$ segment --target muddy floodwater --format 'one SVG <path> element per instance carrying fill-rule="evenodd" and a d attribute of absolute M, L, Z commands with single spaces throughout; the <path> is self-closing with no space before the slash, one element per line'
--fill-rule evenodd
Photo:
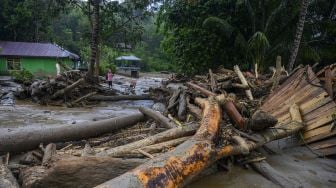
<path fill-rule="evenodd" d="M 16 104 L 11 106 L 0 106 L 0 128 L 7 128 L 9 129 L 18 127 L 41 126 L 50 126 L 62 124 L 77 124 L 83 122 L 95 121 L 124 115 L 136 112 L 139 106 L 151 107 L 154 101 L 146 100 L 140 101 L 101 102 L 97 105 L 78 108 L 72 108 L 48 106 L 41 106 L 28 101 L 16 101 Z M 299 183 L 305 187 L 336 187 L 336 163 L 334 159 L 320 158 L 305 147 L 297 147 L 279 148 L 277 144 L 271 143 L 270 147 L 279 153 L 275 155 L 266 154 L 268 162 L 278 171 L 286 175 L 290 179 Z M 193 188 L 221 188 L 226 187 L 243 188 L 247 187 L 258 188 L 279 187 L 251 169 L 244 168 L 235 164 L 231 171 L 227 172 L 220 171 L 214 174 L 200 178 L 186 187 Z M 160 82 L 171 75 L 167 75 L 154 74 L 150 75 L 142 75 L 137 81 L 137 85 L 134 91 L 135 94 L 140 95 L 148 92 L 149 87 L 158 87 L 162 84 Z M 118 93 L 125 94 L 129 93 L 129 85 L 132 79 L 127 77 L 116 75 L 114 79 L 113 87 Z"/>

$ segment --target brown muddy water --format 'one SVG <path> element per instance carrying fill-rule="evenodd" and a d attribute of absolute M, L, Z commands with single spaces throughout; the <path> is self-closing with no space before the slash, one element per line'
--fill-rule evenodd
<path fill-rule="evenodd" d="M 41 126 L 50 126 L 62 124 L 74 124 L 125 115 L 136 112 L 139 106 L 144 106 L 151 107 L 154 101 L 142 100 L 144 101 L 131 101 L 103 102 L 96 106 L 77 108 L 72 108 L 48 106 L 42 106 L 26 101 L 16 101 L 16 105 L 12 106 L 0 106 L 0 128 L 7 128 L 9 129 L 18 127 Z M 289 178 L 299 183 L 304 187 L 336 187 L 336 163 L 334 159 L 319 158 L 308 149 L 304 147 L 293 146 L 288 148 L 283 147 L 279 148 L 277 143 L 272 143 L 268 146 L 279 153 L 276 155 L 270 155 L 266 154 L 267 160 L 272 166 L 275 169 Z M 279 187 L 251 169 L 246 169 L 239 166 L 235 165 L 230 172 L 218 172 L 214 174 L 200 178 L 186 187 L 191 188 L 221 188 L 225 187 L 240 188 L 258 188 Z M 171 75 L 144 75 L 137 80 L 137 85 L 135 89 L 135 94 L 144 94 L 151 87 L 157 87 L 161 85 L 161 81 Z M 124 94 L 129 92 L 129 83 L 133 79 L 117 75 L 114 78 L 113 88 L 119 92 Z"/>

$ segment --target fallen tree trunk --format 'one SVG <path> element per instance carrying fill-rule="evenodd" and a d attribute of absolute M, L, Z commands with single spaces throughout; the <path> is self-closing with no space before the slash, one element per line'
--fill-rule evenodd
<path fill-rule="evenodd" d="M 147 116 L 148 116 L 156 121 L 165 127 L 169 129 L 172 128 L 176 128 L 177 126 L 174 122 L 164 116 L 159 112 L 153 110 L 146 107 L 140 107 L 139 110 L 141 112 Z"/>
<path fill-rule="evenodd" d="M 153 159 L 147 163 L 144 164 L 135 169 L 107 182 L 96 187 L 114 187 L 118 185 L 120 187 L 179 187 L 184 185 L 208 166 L 215 161 L 211 159 L 211 152 L 214 147 L 213 139 L 216 137 L 219 127 L 221 118 L 221 112 L 219 104 L 214 97 L 211 97 L 209 103 L 202 99 L 197 101 L 202 105 L 204 110 L 203 117 L 200 127 L 195 135 L 184 143 L 175 148 L 175 150 L 166 153 L 157 158 Z"/>
<path fill-rule="evenodd" d="M 246 119 L 242 117 L 235 106 L 232 101 L 232 99 L 226 99 L 223 103 L 222 105 L 224 109 L 224 110 L 234 122 L 238 127 L 242 129 L 246 129 L 247 125 L 247 123 Z M 187 82 L 187 85 L 192 88 L 196 90 L 201 92 L 203 94 L 208 97 L 211 96 L 215 96 L 216 94 L 195 84 L 190 82 Z"/>
<path fill-rule="evenodd" d="M 0 164 L 0 188 L 18 188 L 20 187 L 12 173 L 7 167 L 6 165 L 2 164 Z"/>
<path fill-rule="evenodd" d="M 290 111 L 293 120 L 291 124 L 284 125 L 278 129 L 268 129 L 258 135 L 261 141 L 257 143 L 251 142 L 247 142 L 246 147 L 239 145 L 230 145 L 219 148 L 215 147 L 214 139 L 218 133 L 221 116 L 219 104 L 213 97 L 210 97 L 209 101 L 199 100 L 203 107 L 203 118 L 200 127 L 197 132 L 192 138 L 180 145 L 174 150 L 149 161 L 133 170 L 126 173 L 118 177 L 97 186 L 98 188 L 117 187 L 115 186 L 124 187 L 183 187 L 189 182 L 198 174 L 217 160 L 223 157 L 245 153 L 247 148 L 250 151 L 259 147 L 270 141 L 286 137 L 300 130 L 303 126 L 298 106 L 296 105 L 291 107 Z"/>
<path fill-rule="evenodd" d="M 84 78 L 82 78 L 76 81 L 76 82 L 65 88 L 60 90 L 53 94 L 55 95 L 52 96 L 52 100 L 53 99 L 57 98 L 63 95 L 77 87 L 85 83 L 85 82 Z"/>
<path fill-rule="evenodd" d="M 85 138 L 96 137 L 105 133 L 124 128 L 134 125 L 140 121 L 144 120 L 144 116 L 141 112 L 125 116 L 113 118 L 105 120 L 93 122 L 87 122 L 75 125 L 66 125 L 43 127 L 18 128 L 14 129 L 0 129 L 0 152 L 17 152 L 26 151 L 32 149 L 37 148 L 40 143 L 48 144 L 54 142 L 61 142 L 79 140 Z"/>
<path fill-rule="evenodd" d="M 37 166 L 25 169 L 20 173 L 20 178 L 22 181 L 22 186 L 26 188 L 33 187 L 46 187 L 50 188 L 55 187 L 60 187 L 64 188 L 67 187 L 90 188 L 104 182 L 108 180 L 112 177 L 116 177 L 146 162 L 146 159 L 124 159 L 105 157 L 71 157 L 73 158 L 60 159 L 60 160 L 49 163 L 48 166 Z"/>
<path fill-rule="evenodd" d="M 116 156 L 120 156 L 133 150 L 136 149 L 146 146 L 152 145 L 158 143 L 182 137 L 193 135 L 196 131 L 198 127 L 198 125 L 194 124 L 186 126 L 170 129 L 168 130 L 138 141 L 124 145 L 109 149 L 102 153 L 99 155 L 105 155 L 105 152 L 110 156 L 112 157 Z"/>
<path fill-rule="evenodd" d="M 293 187 L 304 187 L 304 185 L 290 179 L 283 174 L 279 172 L 273 168 L 264 160 L 263 161 L 250 163 L 250 164 L 252 167 L 254 169 L 266 178 L 276 184 L 284 188 Z"/>
<path fill-rule="evenodd" d="M 129 100 L 152 100 L 152 97 L 149 95 L 128 95 L 112 96 L 95 95 L 88 98 L 89 99 L 95 101 L 112 101 Z"/>

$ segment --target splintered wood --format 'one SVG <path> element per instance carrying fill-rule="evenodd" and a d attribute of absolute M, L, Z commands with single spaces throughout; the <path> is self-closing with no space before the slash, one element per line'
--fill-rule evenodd
<path fill-rule="evenodd" d="M 288 110 L 291 104 L 295 103 L 299 105 L 305 125 L 302 134 L 305 143 L 311 144 L 315 150 L 325 155 L 336 154 L 336 147 L 334 143 L 334 139 L 336 134 L 336 129 L 333 128 L 335 122 L 336 104 L 320 83 L 320 82 L 309 66 L 298 70 L 285 82 L 268 97 L 261 108 L 263 110 L 270 113 L 278 119 L 280 123 L 288 123 L 290 120 L 290 116 Z"/>

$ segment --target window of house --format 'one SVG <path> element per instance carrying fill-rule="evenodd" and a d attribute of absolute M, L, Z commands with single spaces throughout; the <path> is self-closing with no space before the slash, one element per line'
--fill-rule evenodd
<path fill-rule="evenodd" d="M 20 59 L 18 58 L 8 58 L 7 61 L 7 66 L 8 70 L 21 70 L 21 66 Z"/>

